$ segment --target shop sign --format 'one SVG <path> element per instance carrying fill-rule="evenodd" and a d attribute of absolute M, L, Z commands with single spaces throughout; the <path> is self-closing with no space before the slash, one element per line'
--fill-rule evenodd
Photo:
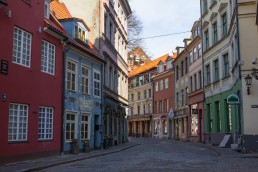
<path fill-rule="evenodd" d="M 168 118 L 164 115 L 162 116 L 161 117 L 162 120 L 166 120 Z"/>
<path fill-rule="evenodd" d="M 233 94 L 232 94 L 228 96 L 227 99 L 227 103 L 230 104 L 239 104 L 239 97 L 237 95 Z"/>
<path fill-rule="evenodd" d="M 82 99 L 84 98 L 79 98 L 79 99 L 78 103 L 81 110 L 90 111 L 92 110 L 94 106 L 94 102 L 90 100 Z"/>

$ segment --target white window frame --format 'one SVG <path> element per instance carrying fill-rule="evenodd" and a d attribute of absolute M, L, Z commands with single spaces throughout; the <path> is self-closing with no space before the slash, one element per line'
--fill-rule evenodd
<path fill-rule="evenodd" d="M 32 34 L 29 33 L 17 27 L 14 27 L 13 44 L 13 50 L 12 61 L 13 63 L 21 65 L 29 68 L 30 67 L 31 55 L 32 37 Z M 20 37 L 19 41 L 18 38 L 18 37 Z M 26 40 L 26 42 L 23 41 Z M 26 46 L 26 47 L 24 46 L 25 44 Z M 20 51 L 17 50 L 20 49 Z"/>
<path fill-rule="evenodd" d="M 54 75 L 55 73 L 55 45 L 48 42 L 44 40 L 42 40 L 42 45 L 41 49 L 42 47 L 41 56 L 41 71 L 49 74 Z"/>
<path fill-rule="evenodd" d="M 155 85 L 155 91 L 157 92 L 158 91 L 159 83 L 160 82 L 156 82 Z"/>
<path fill-rule="evenodd" d="M 163 83 L 164 85 L 163 80 L 160 80 L 159 82 L 160 90 L 163 90 Z"/>
<path fill-rule="evenodd" d="M 44 5 L 44 17 L 48 19 L 49 19 L 50 13 L 50 0 L 45 0 Z"/>
<path fill-rule="evenodd" d="M 66 64 L 66 89 L 70 91 L 74 91 L 77 92 L 78 88 L 77 89 L 78 81 L 78 64 L 77 62 L 70 59 L 68 59 Z M 75 88 L 73 90 L 72 87 L 73 83 L 71 77 L 70 80 L 67 79 L 68 78 L 68 74 L 71 74 L 72 77 L 73 74 L 75 78 L 74 85 Z M 69 69 L 68 68 L 68 63 L 76 64 L 75 65 L 75 71 L 73 71 Z M 68 88 L 68 81 L 69 83 L 69 87 L 71 88 Z"/>
<path fill-rule="evenodd" d="M 90 128 L 91 114 L 89 113 L 83 112 L 81 115 L 81 119 L 80 130 L 80 134 L 81 140 L 90 140 L 90 135 L 91 131 L 90 133 Z M 84 134 L 86 132 L 85 130 L 85 126 L 87 126 L 87 127 L 87 138 L 83 136 L 85 135 L 81 133 L 83 132 Z M 88 118 L 88 120 L 87 121 L 83 121 L 82 118 L 83 116 L 87 116 Z M 82 131 L 82 127 L 84 127 L 84 130 Z"/>
<path fill-rule="evenodd" d="M 165 89 L 168 89 L 168 84 L 169 86 L 168 79 L 168 78 L 165 78 Z"/>
<path fill-rule="evenodd" d="M 54 113 L 54 109 L 51 107 L 45 107 L 41 106 L 40 108 L 39 106 L 39 113 L 38 130 L 38 140 L 49 140 L 53 139 L 53 127 Z"/>
<path fill-rule="evenodd" d="M 78 131 L 77 133 L 78 127 L 78 113 L 76 112 L 71 111 L 67 111 L 65 115 L 65 122 L 66 120 L 65 127 L 65 138 L 66 142 L 70 142 L 74 139 L 78 139 Z M 67 117 L 68 113 L 70 115 L 74 115 L 74 120 L 68 120 Z M 69 132 L 70 134 L 69 138 L 67 138 L 67 124 L 70 124 Z M 73 139 L 71 135 L 72 131 L 71 124 L 74 124 L 74 137 Z"/>
<path fill-rule="evenodd" d="M 81 88 L 81 93 L 83 94 L 90 95 L 90 80 L 91 76 L 90 67 L 86 65 L 82 64 L 81 67 L 81 86 L 80 90 Z M 84 75 L 82 72 L 82 71 L 84 67 L 87 71 L 88 69 L 88 76 Z M 82 87 L 83 88 L 84 86 L 84 93 L 83 91 Z M 86 90 L 87 86 L 88 88 L 86 92 Z M 88 81 L 88 82 L 85 81 L 89 80 Z M 84 78 L 84 83 L 83 81 Z M 88 83 L 88 87 L 87 85 Z"/>
<path fill-rule="evenodd" d="M 25 104 L 22 104 L 10 103 L 9 108 L 9 117 L 8 136 L 8 141 L 27 141 L 28 133 L 28 120 L 29 106 Z"/>
<path fill-rule="evenodd" d="M 101 97 L 101 74 L 99 70 L 94 69 L 93 72 L 93 93 L 94 97 L 99 98 Z M 99 80 L 95 79 L 95 73 L 98 74 L 99 74 Z M 95 82 L 99 83 L 99 88 L 96 88 L 95 86 Z M 97 89 L 99 91 L 99 95 L 96 95 L 95 92 Z"/>

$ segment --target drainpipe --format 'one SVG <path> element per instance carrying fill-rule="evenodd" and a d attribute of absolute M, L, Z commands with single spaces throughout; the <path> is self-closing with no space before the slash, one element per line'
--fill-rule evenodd
<path fill-rule="evenodd" d="M 203 106 L 204 110 L 202 114 L 201 119 L 203 120 L 205 121 L 203 121 L 205 125 L 205 123 L 206 118 L 204 118 L 205 114 L 205 106 L 206 108 L 205 99 L 204 83 L 204 60 L 203 55 L 204 51 L 203 46 L 203 39 L 202 24 L 202 17 L 200 17 L 201 34 L 200 35 L 201 40 L 202 54 L 202 81 L 203 97 Z M 204 124 L 202 128 L 205 131 L 200 131 L 201 139 L 205 138 L 203 139 L 205 139 L 204 141 L 206 142 L 206 138 L 205 126 Z M 202 16 L 202 0 L 200 0 L 200 16 Z M 202 137 L 202 134 L 204 134 L 204 137 Z M 199 121 L 203 122 L 201 120 Z"/>
<path fill-rule="evenodd" d="M 240 61 L 241 59 L 240 44 L 240 40 L 239 27 L 238 8 L 237 3 L 238 5 L 238 0 L 236 0 L 235 8 L 236 10 L 236 18 L 237 30 L 236 28 L 237 32 L 237 36 L 238 40 L 237 38 L 238 48 L 238 56 Z M 238 98 L 239 96 L 238 112 L 238 135 L 240 136 L 242 134 L 241 119 L 241 108 L 242 102 L 240 96 L 241 96 L 241 92 L 239 90 L 237 93 Z M 241 80 L 242 81 L 241 74 L 241 66 L 239 66 L 239 77 Z M 241 83 L 242 86 L 242 82 L 241 81 Z"/>
<path fill-rule="evenodd" d="M 64 44 L 69 44 L 69 40 L 66 40 L 65 38 L 64 42 L 63 46 L 64 46 L 63 49 L 63 76 L 62 74 L 63 78 L 62 100 L 61 103 L 62 101 L 62 115 L 61 132 L 61 155 L 64 155 L 64 137 L 65 125 L 65 121 L 64 123 L 65 119 L 64 117 L 65 111 L 65 84 L 66 86 L 65 81 L 65 77 L 66 71 L 65 73 L 66 65 L 66 58 L 65 56 L 67 52 L 70 48 L 71 47 Z"/>

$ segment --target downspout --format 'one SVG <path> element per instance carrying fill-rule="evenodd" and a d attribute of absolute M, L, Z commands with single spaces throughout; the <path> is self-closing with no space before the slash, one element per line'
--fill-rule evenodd
<path fill-rule="evenodd" d="M 65 56 L 67 52 L 70 48 L 70 46 L 65 45 L 69 43 L 69 39 L 68 41 L 67 38 L 64 40 L 63 49 L 63 76 L 62 74 L 63 78 L 63 83 L 62 100 L 62 115 L 61 132 L 61 155 L 64 155 L 64 139 L 65 123 L 65 116 L 64 118 L 65 110 L 65 84 L 66 86 L 65 80 L 66 76 L 65 78 L 66 71 L 65 73 L 66 65 L 66 56 Z"/>
<path fill-rule="evenodd" d="M 201 15 L 200 20 L 201 32 L 200 36 L 201 40 L 202 54 L 202 81 L 203 97 L 203 109 L 204 107 L 202 114 L 202 116 L 200 118 L 201 124 L 200 124 L 202 127 L 202 128 L 204 131 L 201 130 L 200 136 L 201 134 L 201 139 L 205 139 L 204 140 L 206 143 L 206 138 L 205 125 L 206 121 L 205 123 L 206 118 L 202 118 L 205 116 L 205 106 L 206 108 L 205 99 L 204 83 L 204 60 L 203 55 L 204 51 L 203 46 L 203 38 L 202 23 L 202 0 L 200 0 L 200 17 Z M 202 123 L 203 123 L 205 124 L 203 126 Z M 205 121 L 202 122 L 202 120 L 203 120 Z M 202 136 L 203 134 L 203 138 Z"/>
<path fill-rule="evenodd" d="M 238 7 L 238 0 L 236 0 L 235 8 L 236 10 L 236 18 L 237 30 L 236 28 L 237 32 L 237 37 L 238 39 L 237 38 L 238 48 L 238 55 L 239 61 L 241 60 L 240 43 L 240 37 L 239 28 Z M 241 118 L 241 107 L 242 103 L 241 94 L 242 90 L 241 89 L 238 93 L 237 91 L 237 96 L 239 97 L 238 112 L 238 134 L 239 136 L 242 134 L 242 130 L 241 123 L 242 125 Z M 241 86 L 242 84 L 241 71 L 241 67 L 239 64 L 239 78 L 241 81 Z"/>

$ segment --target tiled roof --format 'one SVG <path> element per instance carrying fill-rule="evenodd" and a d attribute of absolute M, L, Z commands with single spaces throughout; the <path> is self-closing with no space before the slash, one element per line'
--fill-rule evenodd
<path fill-rule="evenodd" d="M 59 0 L 53 0 L 50 5 L 50 10 L 53 11 L 54 14 L 57 19 L 71 18 L 72 17 L 70 13 L 64 3 L 60 3 Z M 58 13 L 56 12 L 57 10 L 58 12 Z"/>
<path fill-rule="evenodd" d="M 161 61 L 166 61 L 166 60 L 169 56 L 169 54 L 165 54 L 167 55 L 164 55 L 148 63 L 143 66 L 141 66 L 131 71 L 128 75 L 129 77 L 139 74 L 143 72 L 151 69 L 157 67 L 158 63 Z M 171 58 L 175 58 L 175 54 L 174 56 Z"/>

